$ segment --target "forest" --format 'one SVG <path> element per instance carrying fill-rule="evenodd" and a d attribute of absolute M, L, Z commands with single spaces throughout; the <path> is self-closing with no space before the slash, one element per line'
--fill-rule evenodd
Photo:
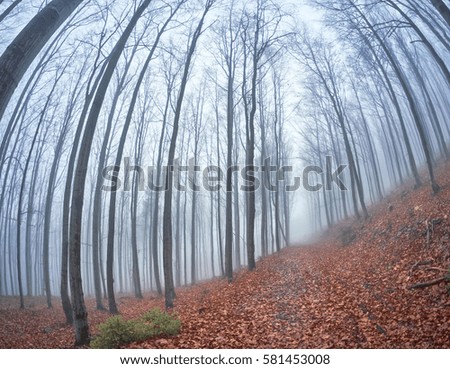
<path fill-rule="evenodd" d="M 450 110 L 450 2 L 446 0 L 130 0 L 0 0 L 0 348 L 142 347 L 167 348 L 450 348 Z"/>

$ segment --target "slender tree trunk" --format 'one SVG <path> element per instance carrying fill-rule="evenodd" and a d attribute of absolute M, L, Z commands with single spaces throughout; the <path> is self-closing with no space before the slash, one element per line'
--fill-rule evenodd
<path fill-rule="evenodd" d="M 197 234 L 196 230 L 197 220 L 197 190 L 195 189 L 196 185 L 197 187 L 195 175 L 195 170 L 192 174 L 193 177 L 189 180 L 192 182 L 191 219 L 191 284 L 196 284 L 197 280 L 197 267 L 198 267 L 196 259 L 197 245 Z M 198 167 L 198 141 L 199 141 L 197 121 L 196 123 L 196 127 L 194 127 L 195 132 L 194 153 L 194 168 Z"/>
<path fill-rule="evenodd" d="M 173 277 L 172 254 L 173 245 L 172 232 L 172 204 L 173 182 L 173 173 L 167 169 L 166 178 L 166 188 L 164 200 L 163 223 L 163 259 L 164 271 L 165 293 L 165 304 L 166 308 L 172 308 L 174 304 L 175 293 Z M 204 12 L 196 29 L 193 35 L 185 63 L 183 75 L 176 104 L 172 135 L 168 153 L 167 163 L 167 167 L 170 168 L 174 165 L 174 159 L 180 119 L 182 105 L 186 88 L 192 58 L 199 38 L 201 34 L 203 25 L 206 15 L 214 3 L 214 0 L 208 0 L 205 6 Z"/>
<path fill-rule="evenodd" d="M 27 175 L 28 167 L 30 163 L 35 143 L 36 143 L 41 127 L 42 126 L 46 108 L 50 100 L 51 94 L 50 94 L 40 116 L 40 120 L 35 131 L 34 135 L 28 155 L 25 164 L 22 174 L 22 179 L 19 194 L 19 198 L 17 210 L 17 231 L 16 250 L 17 252 L 16 256 L 17 262 L 17 275 L 19 291 L 20 303 L 20 308 L 23 309 L 25 308 L 24 304 L 23 291 L 22 281 L 21 260 L 21 230 L 22 210 L 22 206 Z"/>
<path fill-rule="evenodd" d="M 97 310 L 104 310 L 101 287 L 101 267 L 99 254 L 100 252 L 100 245 L 102 241 L 102 197 L 103 169 L 107 155 L 107 151 L 114 120 L 114 116 L 119 98 L 123 90 L 126 78 L 135 52 L 137 48 L 137 46 L 133 48 L 131 57 L 124 69 L 122 76 L 118 82 L 118 84 L 112 100 L 111 108 L 109 113 L 105 132 L 103 136 L 103 142 L 100 151 L 98 162 L 96 184 L 94 188 L 92 226 L 92 250 L 93 270 L 94 288 L 96 300 L 96 306 Z"/>
<path fill-rule="evenodd" d="M 51 297 L 49 265 L 49 255 L 50 233 L 51 218 L 53 201 L 53 194 L 55 187 L 56 178 L 60 160 L 64 142 L 66 138 L 67 129 L 64 129 L 58 140 L 55 151 L 55 155 L 49 177 L 45 207 L 44 224 L 43 247 L 43 257 L 44 279 L 46 287 L 47 304 L 49 308 L 52 307 L 51 301 Z"/>
<path fill-rule="evenodd" d="M 225 242 L 225 272 L 229 283 L 232 282 L 233 278 L 233 199 L 233 185 L 232 181 L 233 173 L 232 169 L 233 161 L 233 139 L 234 117 L 234 80 L 235 68 L 233 63 L 234 58 L 233 39 L 229 49 L 230 54 L 227 61 L 227 126 L 227 161 L 226 184 L 226 189 Z M 220 208 L 218 210 L 220 213 Z"/>
<path fill-rule="evenodd" d="M 240 253 L 241 255 L 240 246 L 241 242 L 240 241 L 240 222 L 239 199 L 239 192 L 238 177 L 236 174 L 234 177 L 234 192 L 233 190 L 234 198 L 234 233 L 235 255 L 236 260 L 235 263 L 236 267 L 239 268 L 241 267 L 241 260 Z M 237 144 L 235 146 L 235 165 L 238 161 Z M 237 129 L 235 129 L 235 142 L 237 142 L 236 138 L 237 136 Z"/>
<path fill-rule="evenodd" d="M 140 179 L 137 178 L 143 175 L 142 173 L 135 173 L 133 183 L 133 191 L 131 201 L 131 213 L 132 253 L 132 267 L 133 285 L 136 298 L 141 299 L 143 298 L 141 285 L 140 278 L 139 263 L 137 239 L 137 215 L 138 201 L 139 185 Z M 140 155 L 138 155 L 137 163 L 140 163 Z"/>
<path fill-rule="evenodd" d="M 96 90 L 100 82 L 107 65 L 107 63 L 103 64 L 97 77 L 94 79 L 96 69 L 100 54 L 100 49 L 99 47 L 94 64 L 94 68 L 88 80 L 88 84 L 86 90 L 83 109 L 80 115 L 77 128 L 74 136 L 73 143 L 68 162 L 67 174 L 64 191 L 62 218 L 62 241 L 61 264 L 61 282 L 60 291 L 62 304 L 67 324 L 73 324 L 73 316 L 72 307 L 69 295 L 68 277 L 69 261 L 69 235 L 70 209 L 73 179 L 75 174 L 74 172 L 77 155 L 85 120 Z"/>
<path fill-rule="evenodd" d="M 423 33 L 421 30 L 409 16 L 392 0 L 388 0 L 388 4 L 398 12 L 407 22 L 414 30 L 430 53 L 433 58 L 438 65 L 445 78 L 447 82 L 450 88 L 450 72 L 447 67 L 444 61 L 437 52 L 431 43 Z M 440 8 L 442 12 L 446 8 L 448 15 L 449 9 L 443 4 Z"/>
<path fill-rule="evenodd" d="M 450 10 L 446 5 L 443 0 L 431 0 L 432 5 L 433 5 L 442 16 L 450 28 Z"/>
<path fill-rule="evenodd" d="M 181 191 L 177 191 L 176 200 L 176 215 L 175 238 L 175 264 L 176 266 L 175 271 L 175 283 L 177 287 L 181 286 Z"/>
<path fill-rule="evenodd" d="M 0 13 L 0 24 L 14 9 L 15 8 L 23 1 L 21 0 L 14 0 L 10 5 L 1 15 Z"/>
<path fill-rule="evenodd" d="M 32 175 L 27 204 L 26 219 L 25 247 L 26 285 L 27 291 L 27 295 L 31 296 L 32 275 L 31 258 L 32 260 L 31 249 L 32 238 L 31 234 L 32 224 L 35 213 L 35 209 L 34 209 L 36 189 L 38 172 L 39 167 L 38 164 L 42 156 L 42 145 L 38 154 L 37 152 L 35 159 L 35 163 L 33 164 Z"/>
<path fill-rule="evenodd" d="M 79 154 L 76 166 L 72 192 L 69 240 L 70 248 L 70 283 L 72 295 L 72 306 L 74 314 L 74 324 L 76 341 L 75 345 L 83 345 L 89 343 L 90 339 L 87 317 L 87 312 L 84 299 L 81 276 L 81 264 L 80 256 L 83 200 L 86 180 L 86 175 L 90 152 L 96 126 L 102 105 L 115 68 L 118 62 L 127 41 L 131 33 L 140 17 L 149 4 L 151 0 L 145 0 L 136 11 L 114 48 L 104 74 L 96 92 L 88 118 L 80 147 Z M 112 277 L 111 269 L 108 277 Z"/>
<path fill-rule="evenodd" d="M 158 294 L 162 296 L 162 288 L 160 279 L 160 275 L 158 245 L 159 204 L 160 192 L 161 191 L 157 190 L 154 193 L 155 197 L 154 199 L 152 221 L 152 246 L 153 266 L 156 286 Z M 168 113 L 171 101 L 171 94 L 174 82 L 172 78 L 167 81 L 167 95 L 163 118 L 163 122 L 159 142 L 158 155 L 156 163 L 156 186 L 161 186 L 162 169 L 164 141 L 166 133 L 166 129 L 168 117 Z"/>
<path fill-rule="evenodd" d="M 400 83 L 405 94 L 419 135 L 426 161 L 430 178 L 430 181 L 433 193 L 439 192 L 440 188 L 435 179 L 431 154 L 424 130 L 423 124 L 414 99 L 409 86 L 402 71 L 401 70 L 396 59 L 393 55 L 391 50 L 387 46 L 373 26 L 367 18 L 355 4 L 354 6 L 367 26 L 370 30 L 383 50 L 391 65 Z M 450 77 L 447 79 L 450 84 Z"/>
<path fill-rule="evenodd" d="M 402 110 L 395 91 L 390 78 L 383 64 L 377 54 L 373 46 L 369 40 L 363 34 L 359 29 L 358 32 L 361 37 L 362 37 L 364 42 L 367 46 L 371 52 L 384 78 L 384 82 L 386 86 L 395 108 L 399 121 L 404 143 L 405 143 L 410 169 L 414 177 L 415 181 L 415 187 L 417 188 L 421 186 L 422 184 L 418 171 L 412 148 L 411 144 L 407 130 Z"/>
<path fill-rule="evenodd" d="M 217 193 L 217 236 L 218 242 L 217 244 L 218 248 L 219 260 L 221 276 L 225 276 L 224 261 L 223 243 L 222 228 L 222 215 L 221 208 L 222 210 L 221 195 L 220 189 Z M 216 139 L 217 161 L 217 166 L 221 168 L 221 153 L 220 146 L 219 123 L 219 119 L 218 108 L 216 104 L 216 123 L 217 127 L 216 134 Z"/>
<path fill-rule="evenodd" d="M 120 168 L 124 148 L 126 139 L 131 122 L 134 110 L 138 97 L 140 88 L 150 63 L 157 48 L 159 41 L 174 13 L 173 12 L 158 33 L 154 43 L 150 51 L 141 71 L 130 102 L 126 119 L 122 131 L 116 156 L 115 168 Z M 114 295 L 113 278 L 113 264 L 114 248 L 115 226 L 115 217 L 116 191 L 112 191 L 110 197 L 110 201 L 108 231 L 107 256 L 107 274 L 108 296 L 110 313 L 118 313 Z M 118 171 L 115 171 L 113 177 L 113 182 L 117 182 Z M 136 294 L 142 296 L 141 290 Z M 147 6 L 150 2 L 146 2 Z M 136 269 L 137 267 L 137 259 L 136 261 Z"/>

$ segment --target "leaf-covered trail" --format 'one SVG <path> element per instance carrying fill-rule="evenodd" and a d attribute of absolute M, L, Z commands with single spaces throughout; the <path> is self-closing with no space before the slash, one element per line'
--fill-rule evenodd
<path fill-rule="evenodd" d="M 349 222 L 336 228 L 316 245 L 286 249 L 259 262 L 255 272 L 241 271 L 232 285 L 222 281 L 213 281 L 185 289 L 180 293 L 177 309 L 183 322 L 182 334 L 174 338 L 154 340 L 130 346 L 139 347 L 278 348 L 450 348 L 450 295 L 444 283 L 425 289 L 408 289 L 414 284 L 442 277 L 450 268 L 450 172 L 448 165 L 440 170 L 439 182 L 444 186 L 438 196 L 432 196 L 426 187 L 416 191 L 399 189 L 381 203 L 371 209 L 372 218 L 366 222 Z M 343 246 L 340 240 L 343 230 L 350 228 L 356 238 L 349 246 Z"/>
<path fill-rule="evenodd" d="M 255 271 L 241 270 L 232 285 L 221 279 L 217 279 L 178 289 L 175 309 L 182 322 L 182 330 L 178 336 L 170 338 L 161 337 L 128 345 L 133 348 L 399 348 L 450 348 L 450 296 L 444 283 L 423 289 L 408 289 L 412 285 L 445 276 L 450 264 L 450 169 L 448 165 L 441 170 L 439 180 L 444 189 L 436 196 L 431 196 L 428 188 L 412 191 L 400 189 L 382 203 L 371 209 L 372 218 L 365 222 L 350 221 L 334 229 L 316 245 L 286 249 L 259 262 Z M 17 347 L 53 348 L 72 347 L 73 333 L 71 327 L 63 325 L 63 314 L 58 301 L 54 301 L 56 307 L 50 310 L 45 307 L 43 299 L 27 299 L 27 310 L 18 310 L 14 298 L 0 298 L 0 348 Z M 127 296 L 119 298 L 119 309 L 125 318 L 132 318 L 155 306 L 163 307 L 163 298 L 147 295 L 142 301 Z M 94 301 L 88 300 L 90 321 L 94 334 L 96 325 L 108 317 L 109 313 L 94 311 Z M 343 230 L 350 227 L 355 239 L 350 245 L 343 246 L 340 239 Z"/>

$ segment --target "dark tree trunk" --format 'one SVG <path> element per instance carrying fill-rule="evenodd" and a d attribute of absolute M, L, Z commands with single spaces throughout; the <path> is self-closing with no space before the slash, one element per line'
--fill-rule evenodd
<path fill-rule="evenodd" d="M 80 147 L 73 184 L 70 217 L 70 230 L 69 234 L 70 256 L 69 268 L 70 274 L 70 283 L 72 295 L 72 305 L 74 316 L 74 324 L 76 341 L 75 345 L 83 345 L 89 343 L 90 339 L 86 307 L 84 302 L 84 298 L 81 275 L 81 257 L 80 259 L 81 243 L 82 212 L 87 169 L 92 143 L 97 122 L 104 99 L 115 68 L 130 35 L 140 17 L 149 4 L 151 0 L 145 0 L 142 4 L 136 11 L 114 48 L 104 74 L 96 92 L 88 118 Z"/>
<path fill-rule="evenodd" d="M 173 173 L 167 169 L 166 178 L 166 188 L 164 200 L 163 223 L 163 259 L 164 271 L 165 293 L 165 304 L 166 308 L 172 308 L 174 304 L 175 293 L 173 277 L 172 254 L 173 247 L 172 230 L 172 204 L 173 182 Z M 203 25 L 206 15 L 214 3 L 214 0 L 208 0 L 205 6 L 204 12 L 194 33 L 192 39 L 186 59 L 183 75 L 176 104 L 172 135 L 167 158 L 168 168 L 173 167 L 174 163 L 175 152 L 182 106 L 184 96 L 188 79 L 189 72 L 192 59 L 199 38 L 201 34 Z"/>
<path fill-rule="evenodd" d="M 234 55 L 234 48 L 233 39 L 231 39 L 231 43 L 229 48 L 227 62 L 227 161 L 226 184 L 226 199 L 225 232 L 225 273 L 229 282 L 232 282 L 233 278 L 233 196 L 233 185 L 232 181 L 233 173 L 232 169 L 233 161 L 233 139 L 234 117 L 234 78 L 235 74 Z M 220 207 L 217 211 L 220 212 Z"/>
<path fill-rule="evenodd" d="M 49 265 L 49 255 L 50 233 L 50 229 L 52 210 L 53 198 L 53 194 L 55 187 L 56 177 L 64 142 L 66 137 L 67 130 L 64 128 L 58 140 L 55 151 L 55 155 L 50 172 L 46 198 L 44 219 L 43 250 L 43 259 L 44 279 L 48 308 L 52 307 L 51 299 L 51 295 Z"/>
<path fill-rule="evenodd" d="M 240 246 L 241 242 L 240 241 L 240 223 L 239 200 L 239 192 L 238 177 L 236 174 L 234 177 L 234 192 L 233 190 L 234 198 L 234 232 L 235 254 L 235 260 L 236 258 L 235 264 L 237 268 L 241 268 L 241 260 L 240 253 L 241 255 Z M 234 160 L 236 164 L 238 162 L 238 158 L 237 145 L 235 145 L 235 156 Z M 235 138 L 235 142 L 238 142 L 236 138 L 237 138 L 237 130 L 236 128 L 234 134 Z"/>
<path fill-rule="evenodd" d="M 441 70 L 449 86 L 450 86 L 450 72 L 447 67 L 445 62 L 439 55 L 436 50 L 431 43 L 423 33 L 421 30 L 409 16 L 393 1 L 389 0 L 388 3 L 393 8 L 399 12 L 399 13 L 415 31 L 425 46 L 429 51 L 431 55 Z M 441 10 L 444 10 L 445 7 L 448 13 L 449 9 L 442 3 Z"/>
<path fill-rule="evenodd" d="M 398 64 L 398 62 L 384 41 L 367 18 L 355 4 L 354 6 L 372 33 L 383 50 L 391 65 L 399 81 L 406 96 L 413 118 L 417 130 L 419 134 L 421 144 L 425 156 L 429 174 L 431 186 L 434 194 L 435 193 L 439 192 L 440 188 L 435 179 L 432 160 L 432 156 L 429 147 L 421 118 L 417 108 L 416 103 L 403 73 Z M 447 79 L 449 82 L 450 76 L 446 75 Z"/>
<path fill-rule="evenodd" d="M 431 0 L 432 5 L 433 5 L 442 16 L 450 28 L 450 10 L 446 5 L 443 0 Z"/>
<path fill-rule="evenodd" d="M 103 179 L 102 170 L 104 166 L 107 155 L 107 151 L 113 124 L 114 116 L 119 98 L 123 90 L 126 78 L 136 48 L 134 48 L 130 60 L 126 65 L 115 92 L 113 98 L 108 118 L 98 161 L 96 184 L 94 189 L 92 223 L 92 251 L 93 269 L 94 289 L 96 300 L 96 306 L 97 310 L 104 310 L 102 298 L 101 274 L 100 253 L 100 246 L 102 238 L 102 226 L 101 222 L 102 216 L 102 192 L 101 188 L 103 183 Z"/>
<path fill-rule="evenodd" d="M 0 24 L 14 9 L 14 8 L 22 2 L 22 0 L 15 0 L 1 15 L 0 13 Z"/>
<path fill-rule="evenodd" d="M 406 147 L 408 159 L 411 171 L 414 177 L 415 181 L 415 187 L 417 188 L 421 186 L 422 184 L 418 171 L 412 148 L 401 107 L 395 91 L 389 76 L 383 64 L 377 54 L 373 46 L 369 40 L 363 34 L 359 29 L 358 31 L 359 35 L 362 37 L 364 42 L 367 46 L 371 52 L 384 78 L 384 81 L 397 113 L 404 142 Z"/>
<path fill-rule="evenodd" d="M 131 123 L 134 110 L 138 97 L 140 88 L 150 63 L 157 48 L 159 41 L 174 13 L 172 14 L 159 31 L 152 47 L 143 66 L 134 90 L 132 98 L 130 102 L 126 119 L 122 131 L 116 156 L 115 168 L 120 168 L 123 152 L 129 128 Z M 112 191 L 110 197 L 107 250 L 107 283 L 109 306 L 110 312 L 114 314 L 118 313 L 117 306 L 115 300 L 113 282 L 113 266 L 114 248 L 115 226 L 115 208 L 117 191 Z M 117 182 L 118 171 L 115 170 L 113 176 L 113 182 Z M 137 295 L 142 297 L 142 292 L 138 291 Z M 134 264 L 136 273 L 137 271 L 137 259 L 136 261 L 136 265 Z M 133 257 L 137 257 L 137 251 L 135 256 L 133 252 Z M 146 1 L 146 7 L 150 3 Z M 140 282 L 139 284 L 139 291 L 140 289 Z"/>
<path fill-rule="evenodd" d="M 32 62 L 50 38 L 59 27 L 82 2 L 84 0 L 53 0 L 40 11 L 25 27 L 7 48 L 0 58 L 0 119 L 1 119 L 8 104 L 10 99 L 23 76 Z"/>
<path fill-rule="evenodd" d="M 17 233 L 16 248 L 17 254 L 16 254 L 18 286 L 19 288 L 20 306 L 21 310 L 25 308 L 24 304 L 23 291 L 22 281 L 21 262 L 21 230 L 22 210 L 22 206 L 27 175 L 27 171 L 32 157 L 33 150 L 39 134 L 43 121 L 45 115 L 45 111 L 50 101 L 51 94 L 50 94 L 42 111 L 40 116 L 40 120 L 35 131 L 34 135 L 25 164 L 22 174 L 22 179 L 20 188 L 19 193 L 19 198 L 17 210 Z"/>

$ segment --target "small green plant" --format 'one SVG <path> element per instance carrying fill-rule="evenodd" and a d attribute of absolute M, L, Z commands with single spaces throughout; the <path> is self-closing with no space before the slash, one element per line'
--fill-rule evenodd
<path fill-rule="evenodd" d="M 176 335 L 179 331 L 181 323 L 177 316 L 163 312 L 158 309 L 152 309 L 139 318 L 126 321 L 120 316 L 116 316 L 109 318 L 103 323 L 99 325 L 99 329 L 100 333 L 91 341 L 91 347 L 99 349 L 116 348 L 123 344 L 131 342 L 142 341 L 157 336 L 164 335 L 171 336 Z"/>
<path fill-rule="evenodd" d="M 180 328 L 181 323 L 177 316 L 173 314 L 169 314 L 165 312 L 163 312 L 156 308 L 146 312 L 142 318 L 145 324 L 147 324 L 152 331 L 155 336 L 164 334 L 169 336 L 176 335 Z"/>
<path fill-rule="evenodd" d="M 129 342 L 133 341 L 135 334 L 135 328 L 131 321 L 126 321 L 120 316 L 114 316 L 109 318 L 103 323 L 99 325 L 100 332 L 91 342 L 91 348 L 116 348 L 120 346 L 120 344 Z"/>

